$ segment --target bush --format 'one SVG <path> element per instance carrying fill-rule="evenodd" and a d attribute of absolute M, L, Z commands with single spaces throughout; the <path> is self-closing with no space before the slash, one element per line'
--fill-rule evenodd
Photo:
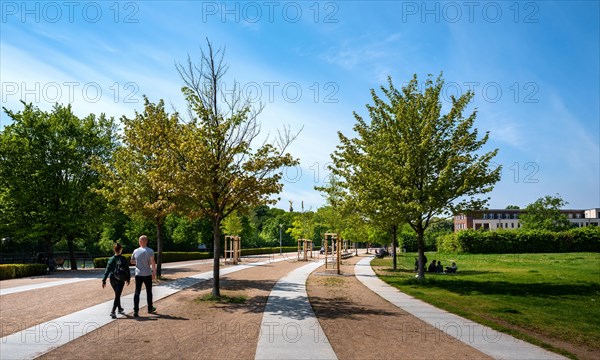
<path fill-rule="evenodd" d="M 267 254 L 279 253 L 279 247 L 269 247 L 265 248 L 248 248 L 246 249 L 242 248 L 241 253 L 242 256 L 256 255 Z M 298 250 L 297 246 L 283 246 L 282 249 L 283 252 L 293 252 Z M 314 248 L 317 250 L 319 249 Z"/>
<path fill-rule="evenodd" d="M 46 274 L 47 268 L 46 264 L 4 264 L 0 266 L 0 280 L 12 279 L 31 276 L 42 275 Z"/>
<path fill-rule="evenodd" d="M 572 252 L 600 252 L 600 227 L 591 226 L 583 228 L 572 229 L 560 232 L 554 232 L 546 230 L 505 230 L 489 231 L 469 230 L 461 231 L 450 236 L 445 236 L 438 240 L 438 250 L 445 252 L 458 252 L 487 254 L 524 253 L 549 253 Z"/>
<path fill-rule="evenodd" d="M 108 260 L 111 258 L 109 257 L 101 257 L 99 258 L 93 258 L 94 268 L 106 268 Z M 131 254 L 121 254 L 128 260 L 126 261 L 130 262 L 131 256 Z"/>
<path fill-rule="evenodd" d="M 172 262 L 185 261 L 194 260 L 209 259 L 213 257 L 213 253 L 205 252 L 163 252 L 162 257 L 163 263 Z"/>
<path fill-rule="evenodd" d="M 462 253 L 463 251 L 457 238 L 457 234 L 447 234 L 439 237 L 437 239 L 436 247 L 438 252 L 447 253 Z"/>
<path fill-rule="evenodd" d="M 213 257 L 212 253 L 206 252 L 162 252 L 162 263 L 174 262 L 183 261 L 193 260 L 208 259 Z M 95 268 L 105 268 L 110 257 L 102 257 L 98 258 L 93 259 Z M 129 262 L 131 258 L 131 254 L 122 254 Z M 156 257 L 156 251 L 155 253 L 155 259 Z"/>
<path fill-rule="evenodd" d="M 163 263 L 194 260 L 207 259 L 213 258 L 213 253 L 207 252 L 162 252 L 162 263 Z M 241 253 L 242 256 L 266 254 L 279 253 L 279 247 L 269 247 L 267 248 L 250 248 L 246 249 L 242 248 Z M 95 268 L 105 268 L 110 257 L 93 258 Z M 281 249 L 285 252 L 297 251 L 297 246 L 285 246 Z M 123 254 L 129 262 L 131 258 L 131 254 Z M 155 256 L 156 258 L 156 251 Z"/>

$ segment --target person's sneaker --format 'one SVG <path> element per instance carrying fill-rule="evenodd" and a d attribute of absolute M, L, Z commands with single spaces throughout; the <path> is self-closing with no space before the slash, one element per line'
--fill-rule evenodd
<path fill-rule="evenodd" d="M 111 312 L 110 314 L 111 318 L 116 319 L 117 317 L 115 313 L 116 312 Z"/>
<path fill-rule="evenodd" d="M 157 309 L 155 309 L 157 308 L 153 306 L 148 308 L 148 313 L 152 313 L 151 314 L 155 313 Z"/>
<path fill-rule="evenodd" d="M 119 314 L 125 314 L 125 312 L 123 308 L 119 308 L 118 311 Z"/>
<path fill-rule="evenodd" d="M 133 317 L 137 317 L 135 318 L 139 317 L 139 315 L 137 311 L 133 313 Z"/>

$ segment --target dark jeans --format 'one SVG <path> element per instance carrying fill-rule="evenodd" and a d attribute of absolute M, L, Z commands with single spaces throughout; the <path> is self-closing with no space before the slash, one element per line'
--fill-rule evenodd
<path fill-rule="evenodd" d="M 115 293 L 115 298 L 113 303 L 112 312 L 114 313 L 117 308 L 121 309 L 122 308 L 120 300 L 122 292 L 124 288 L 125 283 L 124 281 L 120 281 L 111 276 L 110 279 L 110 283 Z"/>
<path fill-rule="evenodd" d="M 148 308 L 150 309 L 152 306 L 152 275 L 148 276 L 135 276 L 135 282 L 134 305 L 134 312 L 138 312 L 139 310 L 140 295 L 142 286 L 143 285 L 145 286 L 147 299 Z"/>

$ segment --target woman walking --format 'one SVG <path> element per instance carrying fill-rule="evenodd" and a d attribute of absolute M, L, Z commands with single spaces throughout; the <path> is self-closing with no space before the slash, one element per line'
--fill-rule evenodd
<path fill-rule="evenodd" d="M 114 254 L 108 261 L 102 282 L 102 287 L 105 288 L 106 284 L 106 279 L 110 276 L 110 283 L 115 293 L 115 297 L 110 315 L 113 319 L 116 318 L 115 309 L 121 314 L 124 314 L 124 310 L 121 305 L 120 298 L 126 282 L 128 286 L 130 282 L 130 273 L 127 259 L 121 255 L 123 249 L 120 243 L 115 243 L 114 248 Z"/>

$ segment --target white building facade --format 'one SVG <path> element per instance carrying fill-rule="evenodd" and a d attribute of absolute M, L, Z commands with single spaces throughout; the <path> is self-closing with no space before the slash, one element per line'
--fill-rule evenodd
<path fill-rule="evenodd" d="M 519 216 L 525 212 L 521 209 L 489 209 L 473 211 L 467 214 L 458 214 L 454 216 L 454 232 L 468 229 L 499 230 L 497 229 L 511 230 L 520 228 Z M 596 226 L 600 226 L 600 207 L 586 210 L 561 210 L 575 227 Z"/>

